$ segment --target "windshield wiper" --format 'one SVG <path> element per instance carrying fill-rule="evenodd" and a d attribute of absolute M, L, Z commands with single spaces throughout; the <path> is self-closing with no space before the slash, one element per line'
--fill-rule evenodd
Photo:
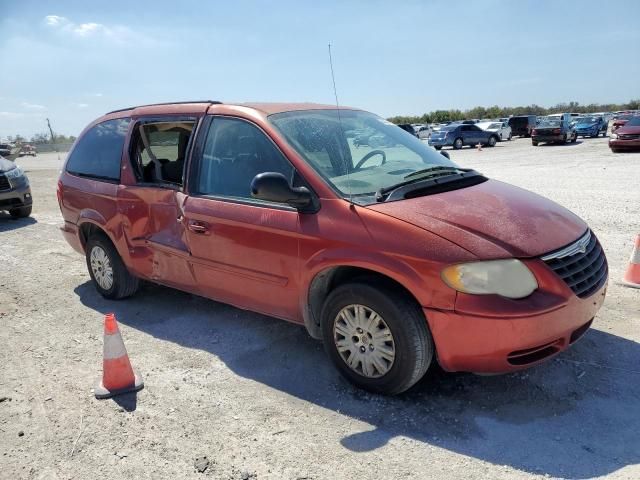
<path fill-rule="evenodd" d="M 438 175 L 439 172 L 456 173 L 461 172 L 468 171 L 468 169 L 462 169 L 457 167 L 445 166 L 433 166 L 424 169 L 415 171 L 403 177 L 404 179 L 408 179 L 414 177 L 421 177 L 425 174 L 435 172 L 435 175 Z"/>
<path fill-rule="evenodd" d="M 483 175 L 472 169 L 465 169 L 453 167 L 430 167 L 430 168 L 414 172 L 404 177 L 406 180 L 390 186 L 379 189 L 376 193 L 376 201 L 383 202 L 404 198 L 410 192 L 421 190 L 430 190 L 430 194 L 455 188 L 452 183 L 463 182 L 467 187 L 488 180 Z"/>

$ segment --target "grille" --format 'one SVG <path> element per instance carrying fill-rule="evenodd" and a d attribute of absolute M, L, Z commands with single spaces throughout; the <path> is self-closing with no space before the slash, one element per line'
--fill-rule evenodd
<path fill-rule="evenodd" d="M 5 175 L 1 174 L 0 175 L 0 191 L 3 190 L 8 190 L 11 188 L 7 177 Z"/>
<path fill-rule="evenodd" d="M 546 255 L 541 258 L 571 289 L 579 298 L 586 298 L 596 291 L 607 281 L 608 267 L 604 252 L 596 236 L 589 230 L 584 236 L 572 244 L 564 248 Z"/>
<path fill-rule="evenodd" d="M 626 140 L 633 140 L 640 139 L 640 134 L 620 134 L 619 137 L 619 139 Z"/>

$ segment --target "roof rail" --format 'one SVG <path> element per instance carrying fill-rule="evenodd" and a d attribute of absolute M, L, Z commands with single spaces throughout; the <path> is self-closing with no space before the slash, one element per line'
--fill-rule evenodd
<path fill-rule="evenodd" d="M 135 109 L 135 108 L 155 106 L 182 104 L 204 103 L 213 104 L 223 104 L 219 101 L 207 100 L 197 100 L 195 101 L 190 101 L 168 102 L 158 103 L 141 105 L 124 108 L 119 109 L 107 112 L 105 115 L 126 111 Z"/>

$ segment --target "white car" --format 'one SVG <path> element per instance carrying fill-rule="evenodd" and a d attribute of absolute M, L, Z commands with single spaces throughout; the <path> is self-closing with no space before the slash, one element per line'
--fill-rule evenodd
<path fill-rule="evenodd" d="M 417 130 L 418 137 L 422 140 L 424 140 L 428 139 L 431 135 L 432 131 L 431 127 L 427 125 L 420 126 Z"/>
<path fill-rule="evenodd" d="M 476 124 L 483 130 L 488 131 L 494 132 L 499 136 L 500 141 L 511 140 L 512 136 L 512 130 L 508 123 L 509 122 L 484 122 Z"/>

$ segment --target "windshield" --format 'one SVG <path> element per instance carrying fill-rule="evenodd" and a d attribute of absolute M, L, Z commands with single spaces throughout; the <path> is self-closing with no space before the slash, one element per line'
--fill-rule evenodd
<path fill-rule="evenodd" d="M 269 119 L 299 154 L 344 198 L 352 198 L 354 203 L 367 204 L 376 202 L 376 192 L 402 181 L 408 174 L 434 166 L 457 167 L 454 163 L 419 140 L 386 120 L 367 112 L 348 110 L 335 110 L 313 110 L 288 112 L 270 115 Z M 353 136 L 344 133 L 355 132 Z"/>
<path fill-rule="evenodd" d="M 577 123 L 580 124 L 585 124 L 594 123 L 597 121 L 596 117 L 581 117 L 577 119 Z"/>
<path fill-rule="evenodd" d="M 637 116 L 633 117 L 627 122 L 625 126 L 640 126 L 640 116 Z"/>
<path fill-rule="evenodd" d="M 539 125 L 541 127 L 558 127 L 562 124 L 560 118 L 554 117 L 556 118 L 544 118 L 540 120 Z"/>

